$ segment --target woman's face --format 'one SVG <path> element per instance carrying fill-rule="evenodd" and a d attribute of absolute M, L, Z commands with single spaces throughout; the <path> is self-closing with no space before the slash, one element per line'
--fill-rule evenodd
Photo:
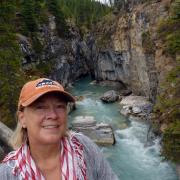
<path fill-rule="evenodd" d="M 22 126 L 22 127 L 27 128 L 28 138 L 30 143 L 51 144 L 58 143 L 61 137 L 65 134 L 67 126 L 67 104 L 61 97 L 56 94 L 52 93 L 50 93 L 44 95 L 37 100 L 29 106 L 24 108 L 24 109 L 21 113 L 20 111 L 18 116 L 20 122 Z"/>

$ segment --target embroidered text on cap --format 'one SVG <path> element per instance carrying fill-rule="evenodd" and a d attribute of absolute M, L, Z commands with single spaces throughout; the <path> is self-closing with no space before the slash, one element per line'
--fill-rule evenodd
<path fill-rule="evenodd" d="M 43 81 L 39 82 L 36 86 L 36 87 L 40 87 L 52 85 L 56 85 L 57 87 L 56 83 L 49 79 L 44 79 Z"/>

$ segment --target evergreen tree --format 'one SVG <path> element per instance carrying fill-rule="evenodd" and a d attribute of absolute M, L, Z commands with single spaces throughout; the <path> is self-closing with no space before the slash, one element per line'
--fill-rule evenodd
<path fill-rule="evenodd" d="M 62 8 L 63 12 L 66 16 L 68 18 L 73 18 L 78 26 L 81 28 L 81 26 L 85 26 L 89 28 L 95 23 L 103 16 L 110 12 L 111 10 L 112 9 L 108 6 L 94 0 L 58 0 L 59 3 Z"/>
<path fill-rule="evenodd" d="M 64 14 L 63 14 L 59 5 L 58 0 L 47 0 L 47 5 L 49 12 L 53 14 L 55 17 L 56 24 L 57 26 L 57 30 L 60 37 L 62 37 L 67 36 L 68 32 L 68 28 L 65 20 Z"/>
<path fill-rule="evenodd" d="M 0 17 L 0 98 L 0 120 L 4 122 L 11 127 L 15 125 L 15 116 L 18 94 L 19 96 L 19 90 L 22 85 L 24 77 L 24 75 L 20 68 L 20 64 L 21 54 L 19 48 L 17 44 L 16 38 L 14 30 L 15 28 L 13 24 L 15 16 L 15 2 L 12 0 L 8 0 L 10 1 L 5 1 L 1 2 L 0 7 L 1 16 Z"/>
<path fill-rule="evenodd" d="M 25 34 L 29 32 L 36 32 L 38 28 L 37 27 L 37 23 L 35 18 L 34 9 L 34 1 L 32 0 L 24 0 L 22 3 L 22 9 L 21 11 L 25 25 L 25 29 L 24 30 Z"/>

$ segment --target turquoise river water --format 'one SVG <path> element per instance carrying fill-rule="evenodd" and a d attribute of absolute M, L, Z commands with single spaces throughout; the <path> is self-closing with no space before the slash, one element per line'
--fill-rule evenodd
<path fill-rule="evenodd" d="M 115 145 L 106 147 L 100 147 L 110 164 L 115 173 L 117 174 L 120 180 L 178 180 L 176 173 L 175 168 L 172 164 L 166 161 L 162 161 L 162 157 L 160 155 L 160 148 L 159 139 L 154 139 L 153 145 L 149 146 L 145 146 L 147 139 L 148 124 L 131 120 L 131 121 L 122 116 L 119 111 L 119 107 L 118 103 L 108 104 L 102 103 L 99 98 L 103 93 L 113 88 L 107 87 L 102 87 L 98 85 L 94 85 L 90 84 L 91 81 L 89 77 L 82 79 L 74 84 L 74 87 L 70 89 L 71 93 L 75 96 L 84 96 L 84 100 L 77 102 L 77 109 L 69 115 L 69 123 L 73 120 L 75 116 L 83 116 L 87 115 L 90 116 L 94 116 L 98 122 L 105 122 L 111 124 L 115 133 L 116 143 Z"/>

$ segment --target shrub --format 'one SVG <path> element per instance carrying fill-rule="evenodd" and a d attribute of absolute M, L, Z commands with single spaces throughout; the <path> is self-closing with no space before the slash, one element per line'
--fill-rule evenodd
<path fill-rule="evenodd" d="M 154 46 L 155 48 L 155 46 L 152 39 L 151 38 L 150 32 L 148 31 L 144 32 L 142 34 L 142 45 L 145 53 L 149 53 L 150 54 L 155 52 Z"/>

